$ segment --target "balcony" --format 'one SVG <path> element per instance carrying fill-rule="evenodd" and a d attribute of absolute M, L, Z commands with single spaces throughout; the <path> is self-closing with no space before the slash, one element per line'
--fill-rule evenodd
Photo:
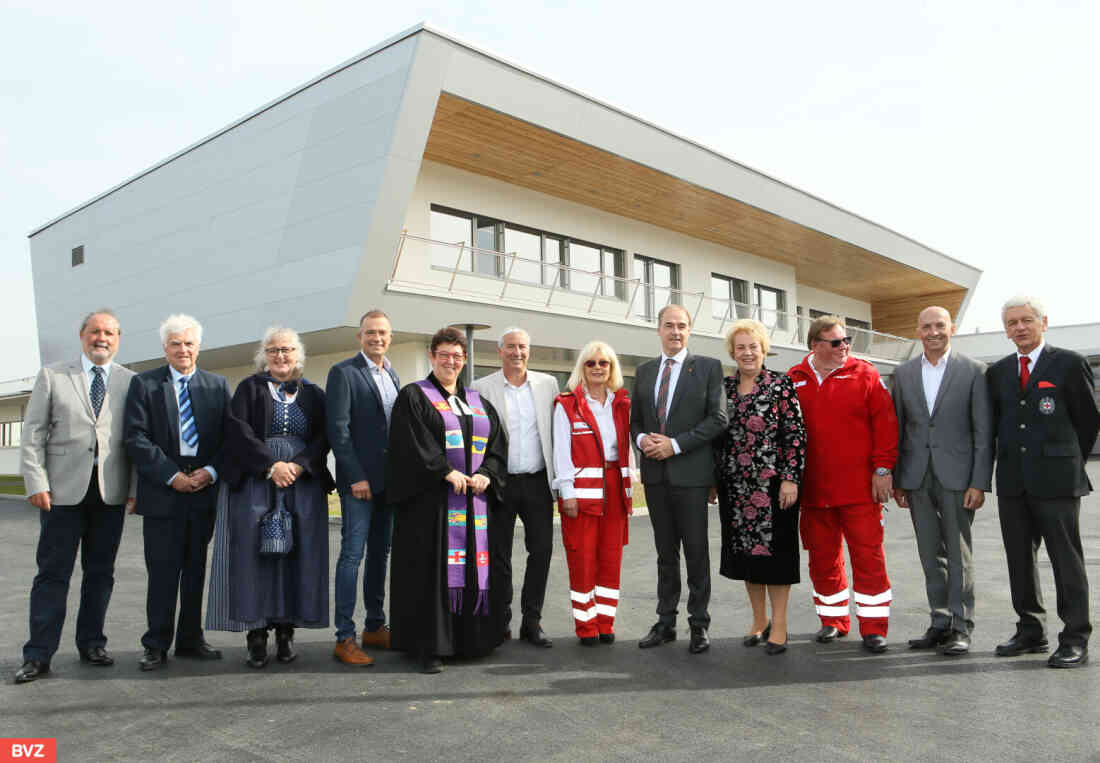
<path fill-rule="evenodd" d="M 722 338 L 732 322 L 743 317 L 758 320 L 768 328 L 772 344 L 803 350 L 811 318 L 748 304 L 713 298 L 702 292 L 643 283 L 640 278 L 626 278 L 523 257 L 514 252 L 502 252 L 474 247 L 465 242 L 444 242 L 405 232 L 401 234 L 387 286 L 388 291 L 439 297 L 605 321 L 619 324 L 653 327 L 660 309 L 671 302 L 683 306 L 692 317 L 693 333 Z M 871 330 L 848 327 L 853 353 L 871 359 L 897 363 L 909 358 L 914 346 L 913 340 Z"/>

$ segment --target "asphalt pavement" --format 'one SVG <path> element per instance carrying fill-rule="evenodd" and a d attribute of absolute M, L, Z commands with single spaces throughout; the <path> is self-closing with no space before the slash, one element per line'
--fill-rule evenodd
<path fill-rule="evenodd" d="M 636 644 L 654 622 L 656 576 L 652 533 L 647 516 L 633 518 L 625 552 L 616 644 L 581 648 L 572 632 L 566 564 L 558 536 L 542 625 L 556 643 L 546 650 L 512 640 L 485 659 L 449 662 L 440 676 L 424 676 L 400 653 L 374 652 L 375 666 L 353 669 L 332 660 L 333 630 L 297 631 L 298 661 L 257 671 L 245 666 L 244 634 L 208 633 L 208 640 L 225 651 L 225 660 L 209 663 L 171 659 L 166 669 L 146 674 L 138 670 L 146 584 L 139 517 L 127 518 L 107 627 L 115 667 L 81 666 L 73 642 L 80 572 L 73 575 L 66 626 L 50 677 L 22 686 L 11 684 L 27 634 L 27 605 L 38 533 L 37 511 L 24 501 L 0 500 L 0 737 L 55 737 L 64 761 L 447 760 L 631 761 L 635 760 L 946 761 L 1100 760 L 1100 654 L 1082 670 L 1049 670 L 1045 654 L 997 659 L 992 648 L 1015 630 L 995 501 L 991 496 L 974 521 L 977 609 L 972 653 L 957 659 L 906 648 L 906 639 L 920 635 L 929 624 L 923 581 L 909 516 L 894 506 L 886 516 L 886 555 L 893 593 L 889 650 L 880 656 L 864 653 L 855 634 L 827 646 L 811 641 L 817 622 L 803 553 L 803 581 L 791 591 L 789 651 L 774 657 L 740 643 L 751 621 L 743 584 L 717 576 L 719 540 L 716 512 L 710 517 L 713 580 L 711 650 L 699 656 L 687 653 L 686 613 L 682 605 L 679 641 L 642 652 Z M 1100 497 L 1083 501 L 1082 533 L 1090 575 L 1100 580 Z M 1040 570 L 1052 641 L 1059 629 L 1050 564 L 1040 551 Z M 517 597 L 525 561 L 522 530 L 517 529 L 515 552 Z M 339 547 L 339 526 L 332 525 L 330 539 L 333 564 Z M 1100 484 L 1100 462 L 1088 465 L 1093 484 Z"/>

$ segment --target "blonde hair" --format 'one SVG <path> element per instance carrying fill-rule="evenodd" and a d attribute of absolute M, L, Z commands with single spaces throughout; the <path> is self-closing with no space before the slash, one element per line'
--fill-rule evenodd
<path fill-rule="evenodd" d="M 745 333 L 759 342 L 762 352 L 766 356 L 770 350 L 770 341 L 765 326 L 757 320 L 751 319 L 739 319 L 732 323 L 726 338 L 726 349 L 732 360 L 736 359 L 734 355 L 735 335 L 739 333 Z"/>
<path fill-rule="evenodd" d="M 600 340 L 594 340 L 586 344 L 579 354 L 573 370 L 567 382 L 567 387 L 570 392 L 580 386 L 584 386 L 584 370 L 586 362 L 601 353 L 611 362 L 610 372 L 608 378 L 607 387 L 611 392 L 615 392 L 623 386 L 623 378 L 619 361 L 615 352 L 608 344 Z"/>

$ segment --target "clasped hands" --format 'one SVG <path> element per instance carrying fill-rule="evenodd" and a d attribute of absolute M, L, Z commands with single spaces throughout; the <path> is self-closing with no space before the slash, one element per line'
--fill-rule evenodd
<path fill-rule="evenodd" d="M 468 476 L 457 470 L 453 470 L 443 478 L 450 484 L 454 494 L 465 494 L 469 488 L 475 495 L 483 494 L 490 484 L 490 479 L 485 475 L 476 473 L 472 476 Z"/>
<path fill-rule="evenodd" d="M 648 458 L 660 461 L 666 460 L 676 454 L 672 444 L 672 440 L 665 435 L 657 433 L 650 433 L 642 436 L 640 440 L 640 446 L 643 454 Z"/>
<path fill-rule="evenodd" d="M 175 475 L 170 484 L 171 487 L 178 492 L 185 493 L 192 493 L 201 491 L 212 483 L 213 479 L 209 472 L 205 469 L 198 469 L 189 475 L 179 472 Z"/>

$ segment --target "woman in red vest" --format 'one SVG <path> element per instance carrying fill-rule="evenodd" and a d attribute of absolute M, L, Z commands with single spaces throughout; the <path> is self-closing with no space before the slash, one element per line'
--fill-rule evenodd
<path fill-rule="evenodd" d="M 614 642 L 614 622 L 619 596 L 622 549 L 628 540 L 628 515 L 632 514 L 629 435 L 630 400 L 625 389 L 617 356 L 612 348 L 602 341 L 592 341 L 583 348 L 567 385 L 570 391 L 557 396 L 553 422 L 555 467 L 563 540 L 569 569 L 570 595 L 576 632 L 583 646 Z"/>

